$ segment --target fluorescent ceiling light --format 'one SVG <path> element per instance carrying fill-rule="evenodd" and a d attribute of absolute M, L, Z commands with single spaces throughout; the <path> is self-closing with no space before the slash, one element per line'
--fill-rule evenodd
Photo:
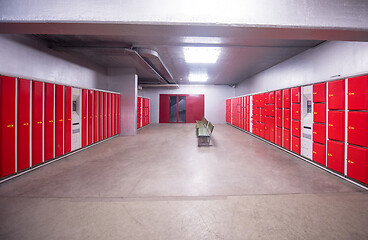
<path fill-rule="evenodd" d="M 221 51 L 221 48 L 217 47 L 185 47 L 184 50 L 184 55 L 186 63 L 216 63 Z"/>
<path fill-rule="evenodd" d="M 189 77 L 189 81 L 192 82 L 206 82 L 208 79 L 208 75 L 206 74 L 190 74 Z"/>

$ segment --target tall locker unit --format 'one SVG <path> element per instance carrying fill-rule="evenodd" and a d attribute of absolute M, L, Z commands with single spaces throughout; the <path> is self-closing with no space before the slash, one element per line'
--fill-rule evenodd
<path fill-rule="evenodd" d="M 99 135 L 98 137 L 99 129 L 99 93 L 98 91 L 94 91 L 94 135 L 93 142 L 95 142 L 99 141 Z"/>
<path fill-rule="evenodd" d="M 121 119 L 120 117 L 121 113 L 120 102 L 120 95 L 117 96 L 118 104 L 118 108 L 117 106 L 118 112 L 118 122 L 117 126 L 118 130 L 117 133 L 120 134 L 120 127 L 121 127 L 120 123 Z"/>
<path fill-rule="evenodd" d="M 292 151 L 300 155 L 301 151 L 301 87 L 294 87 L 296 88 L 292 88 L 292 147 Z"/>
<path fill-rule="evenodd" d="M 289 150 L 291 150 L 291 89 L 284 89 L 283 91 L 282 89 L 283 101 L 283 147 Z"/>
<path fill-rule="evenodd" d="M 283 139 L 282 134 L 283 122 L 282 107 L 282 102 L 283 98 L 282 94 L 282 90 L 278 90 L 277 92 L 276 90 L 276 97 L 275 95 L 276 101 L 276 111 L 275 109 L 276 117 L 276 144 L 280 146 L 282 146 L 282 141 Z"/>
<path fill-rule="evenodd" d="M 313 84 L 313 151 L 312 160 L 316 162 L 325 166 L 326 164 L 326 83 Z"/>
<path fill-rule="evenodd" d="M 105 139 L 104 138 L 104 120 L 104 107 L 103 109 L 104 103 L 104 96 L 103 92 L 99 92 L 99 140 Z"/>
<path fill-rule="evenodd" d="M 65 96 L 64 107 L 65 112 L 64 113 L 64 153 L 67 153 L 71 151 L 71 122 L 72 104 L 72 100 L 71 102 L 72 96 L 72 88 L 68 86 L 65 86 L 64 91 L 65 94 L 63 95 Z"/>
<path fill-rule="evenodd" d="M 92 144 L 93 142 L 93 131 L 94 127 L 93 122 L 94 118 L 93 114 L 94 104 L 94 91 L 92 90 L 88 90 L 88 144 Z"/>
<path fill-rule="evenodd" d="M 45 119 L 44 130 L 44 160 L 46 161 L 51 159 L 54 158 L 54 84 L 49 83 L 45 83 L 45 92 L 44 97 L 45 95 L 44 104 Z"/>
<path fill-rule="evenodd" d="M 108 102 L 108 97 L 106 92 L 104 92 L 103 95 L 103 139 L 106 139 L 108 135 L 108 124 L 107 122 L 108 120 L 107 113 L 108 115 L 107 111 L 108 105 L 107 100 Z"/>
<path fill-rule="evenodd" d="M 107 93 L 107 137 L 111 137 L 111 125 L 112 127 L 111 120 L 111 106 L 112 108 L 111 99 L 111 93 Z"/>
<path fill-rule="evenodd" d="M 115 94 L 112 93 L 111 96 L 111 134 L 112 136 L 115 135 Z"/>
<path fill-rule="evenodd" d="M 32 125 L 31 123 L 32 129 L 32 166 L 39 164 L 43 162 L 43 145 L 44 147 L 43 140 L 43 128 L 44 124 L 43 121 L 43 117 L 44 87 L 44 83 L 35 81 L 32 81 Z"/>
<path fill-rule="evenodd" d="M 64 131 L 63 127 L 64 109 L 64 86 L 60 85 L 55 85 L 55 157 L 57 157 L 64 154 L 63 148 L 64 142 Z"/>
<path fill-rule="evenodd" d="M 142 99 L 143 98 L 139 97 L 137 99 L 137 129 L 141 128 L 142 126 L 141 122 L 142 123 L 141 115 L 142 111 L 141 105 L 142 107 Z"/>

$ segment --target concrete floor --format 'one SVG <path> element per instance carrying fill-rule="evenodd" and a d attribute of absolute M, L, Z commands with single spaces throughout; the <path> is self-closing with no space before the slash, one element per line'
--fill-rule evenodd
<path fill-rule="evenodd" d="M 0 239 L 187 239 L 368 239 L 368 193 L 349 183 L 312 165 L 228 125 L 215 125 L 213 137 L 214 146 L 198 148 L 193 124 L 162 124 L 145 127 L 134 137 L 118 137 L 11 180 L 0 185 Z"/>

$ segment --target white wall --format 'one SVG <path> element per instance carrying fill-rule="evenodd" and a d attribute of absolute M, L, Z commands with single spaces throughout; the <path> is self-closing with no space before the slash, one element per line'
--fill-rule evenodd
<path fill-rule="evenodd" d="M 21 77 L 33 80 L 47 81 L 88 88 L 107 89 L 107 80 L 106 69 L 90 63 L 86 63 L 86 60 L 78 59 L 69 55 L 53 51 L 49 49 L 42 43 L 28 36 L 8 35 L 0 35 L 0 74 L 5 75 Z"/>
<path fill-rule="evenodd" d="M 252 93 L 260 92 L 308 84 L 331 79 L 331 76 L 341 75 L 342 77 L 364 73 L 368 72 L 368 42 L 342 42 L 334 41 L 332 42 L 327 42 L 308 50 L 250 78 L 243 81 L 236 87 L 235 92 L 236 96 Z"/>
<path fill-rule="evenodd" d="M 234 96 L 235 92 L 234 88 L 228 86 L 218 85 L 180 85 L 180 89 L 145 88 L 138 92 L 138 96 L 151 98 L 151 112 L 150 119 L 151 123 L 159 123 L 159 94 L 205 94 L 205 117 L 214 124 L 225 123 L 226 119 L 226 106 L 225 99 Z"/>

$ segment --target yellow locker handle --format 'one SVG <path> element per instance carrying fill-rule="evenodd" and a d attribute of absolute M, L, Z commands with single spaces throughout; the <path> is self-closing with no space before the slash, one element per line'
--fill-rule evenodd
<path fill-rule="evenodd" d="M 356 93 L 348 93 L 348 95 L 354 95 Z"/>
<path fill-rule="evenodd" d="M 51 123 L 53 123 L 53 120 L 48 121 Z"/>
<path fill-rule="evenodd" d="M 349 126 L 348 129 L 350 129 L 354 130 L 354 127 Z"/>
<path fill-rule="evenodd" d="M 64 119 L 59 119 L 60 122 L 64 121 L 62 120 Z"/>
<path fill-rule="evenodd" d="M 23 123 L 24 126 L 28 126 L 30 124 L 28 123 Z"/>
<path fill-rule="evenodd" d="M 317 154 L 317 152 L 313 151 L 314 154 Z"/>
<path fill-rule="evenodd" d="M 12 124 L 10 124 L 6 126 L 9 128 L 14 127 L 14 125 Z"/>

